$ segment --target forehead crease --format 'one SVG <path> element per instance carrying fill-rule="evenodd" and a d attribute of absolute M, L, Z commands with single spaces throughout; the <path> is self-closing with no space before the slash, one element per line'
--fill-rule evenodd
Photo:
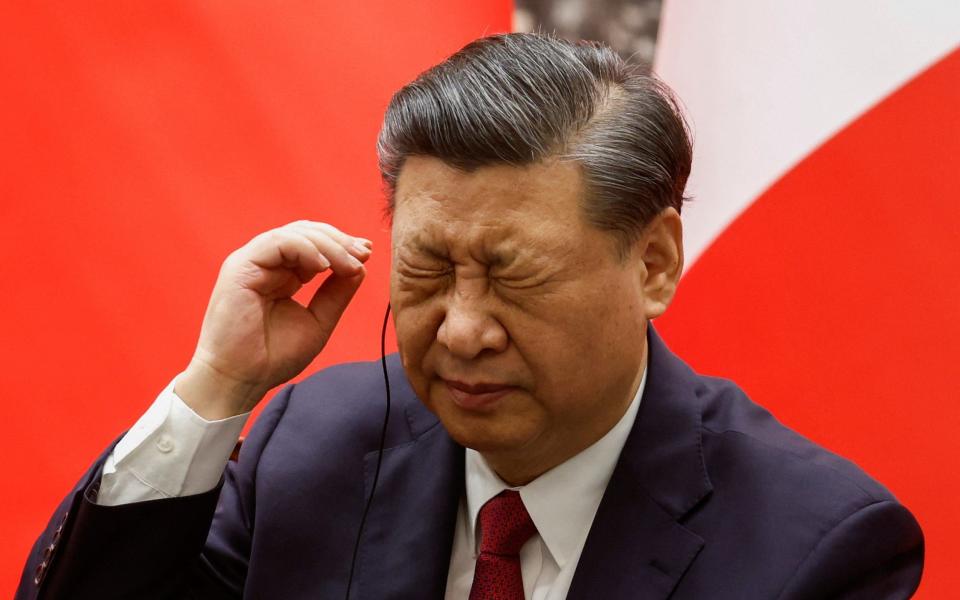
<path fill-rule="evenodd" d="M 454 260 L 478 260 L 484 262 L 496 262 L 504 260 L 513 245 L 513 240 L 516 228 L 508 223 L 491 223 L 479 221 L 471 221 L 465 219 L 454 223 L 448 222 L 443 225 L 442 232 L 443 242 Z"/>
<path fill-rule="evenodd" d="M 416 226 L 408 229 L 401 242 L 404 248 L 437 258 L 451 259 L 455 261 L 478 260 L 485 262 L 507 263 L 525 254 L 523 240 L 519 238 L 522 230 L 515 225 L 507 223 L 489 223 L 470 221 L 469 219 L 435 220 L 429 218 Z"/>
<path fill-rule="evenodd" d="M 457 170 L 437 159 L 421 158 L 410 162 L 402 173 L 398 191 L 397 218 L 394 224 L 395 238 L 401 237 L 403 245 L 448 253 L 456 252 L 465 258 L 484 256 L 501 260 L 539 254 L 566 244 L 580 229 L 578 193 L 578 170 L 566 163 L 535 165 L 524 168 L 492 166 L 470 171 Z M 575 205 L 576 214 L 570 210 Z"/>

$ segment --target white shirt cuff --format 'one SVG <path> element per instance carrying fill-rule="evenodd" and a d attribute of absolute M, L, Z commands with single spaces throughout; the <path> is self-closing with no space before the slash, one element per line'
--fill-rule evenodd
<path fill-rule="evenodd" d="M 208 421 L 199 416 L 174 393 L 175 378 L 161 393 L 146 412 L 118 443 L 104 465 L 97 503 L 103 505 L 116 505 L 155 499 L 192 495 L 209 491 L 217 485 L 250 413 L 215 421 Z"/>

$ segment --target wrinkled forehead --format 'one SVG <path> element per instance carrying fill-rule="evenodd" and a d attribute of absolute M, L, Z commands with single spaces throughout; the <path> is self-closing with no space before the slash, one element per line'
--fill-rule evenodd
<path fill-rule="evenodd" d="M 499 163 L 468 169 L 461 169 L 434 157 L 416 156 L 408 159 L 400 174 L 395 191 L 396 209 L 409 208 L 412 203 L 419 209 L 432 204 L 435 210 L 446 209 L 449 213 L 464 214 L 480 211 L 501 211 L 505 213 L 535 209 L 547 214 L 558 213 L 569 214 L 571 208 L 579 208 L 585 191 L 581 166 L 575 161 L 560 158 L 517 166 Z"/>
<path fill-rule="evenodd" d="M 541 163 L 519 167 L 504 165 L 487 166 L 468 171 L 455 168 L 438 159 L 429 157 L 412 157 L 401 173 L 396 190 L 396 200 L 393 218 L 394 245 L 428 249 L 439 243 L 468 246 L 478 251 L 490 252 L 493 245 L 502 246 L 504 253 L 509 252 L 511 245 L 561 236 L 575 236 L 584 224 L 581 206 L 581 177 L 577 166 L 566 162 Z"/>

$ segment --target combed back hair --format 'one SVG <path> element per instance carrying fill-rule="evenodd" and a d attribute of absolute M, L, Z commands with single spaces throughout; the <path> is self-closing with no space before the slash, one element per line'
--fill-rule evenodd
<path fill-rule="evenodd" d="M 553 158 L 575 160 L 581 165 L 585 183 L 583 206 L 587 218 L 595 227 L 615 233 L 626 249 L 654 216 L 669 206 L 681 211 L 692 152 L 688 128 L 673 93 L 644 67 L 629 64 L 607 46 L 592 42 L 573 43 L 543 34 L 515 33 L 491 36 L 474 41 L 399 90 L 390 101 L 378 141 L 379 165 L 387 192 L 389 213 L 393 211 L 397 181 L 406 158 L 414 155 L 435 157 L 465 172 L 496 164 L 523 166 Z"/>

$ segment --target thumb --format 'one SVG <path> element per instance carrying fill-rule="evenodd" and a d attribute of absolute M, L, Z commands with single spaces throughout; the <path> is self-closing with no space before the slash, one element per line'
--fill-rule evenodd
<path fill-rule="evenodd" d="M 321 328 L 325 330 L 327 334 L 331 333 L 365 277 L 366 270 L 362 269 L 353 276 L 343 276 L 332 274 L 324 281 L 315 293 L 309 303 L 307 308 L 314 316 Z"/>

